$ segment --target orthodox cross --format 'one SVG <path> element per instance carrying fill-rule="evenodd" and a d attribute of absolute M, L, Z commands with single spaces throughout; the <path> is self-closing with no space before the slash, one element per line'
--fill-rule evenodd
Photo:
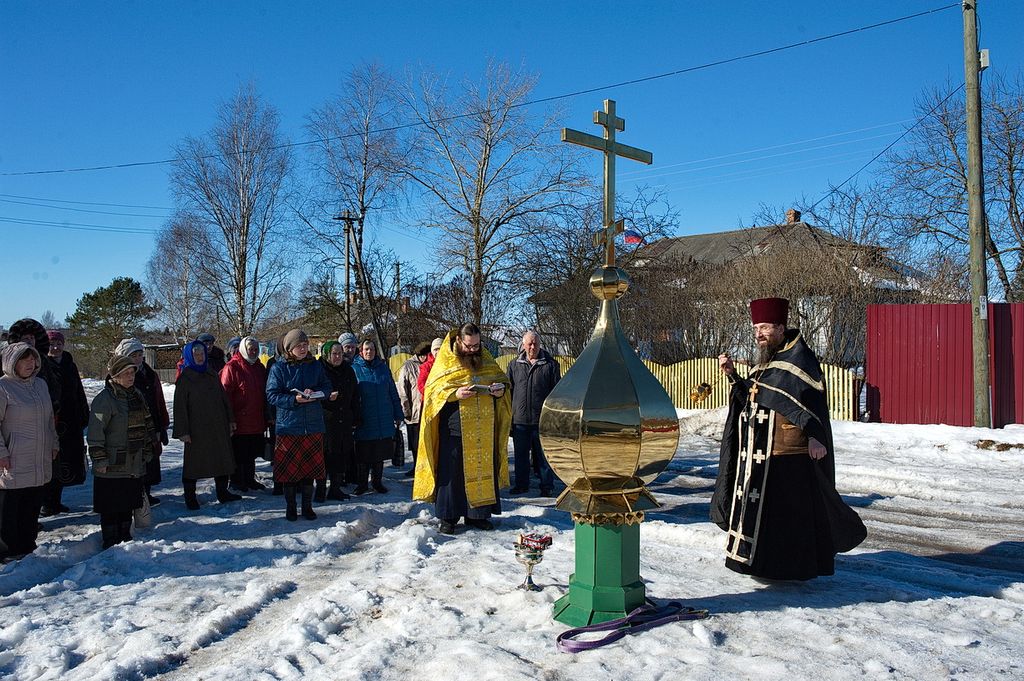
<path fill-rule="evenodd" d="M 624 230 L 624 221 L 615 219 L 615 164 L 616 156 L 622 156 L 649 165 L 654 161 L 650 152 L 616 142 L 615 137 L 616 131 L 624 131 L 626 121 L 616 115 L 615 100 L 605 99 L 604 110 L 594 112 L 593 122 L 603 127 L 603 138 L 567 128 L 562 128 L 561 141 L 583 146 L 603 152 L 604 158 L 604 188 L 603 227 L 595 235 L 595 245 L 600 245 L 603 241 L 605 248 L 605 266 L 610 267 L 615 266 L 615 236 Z"/>

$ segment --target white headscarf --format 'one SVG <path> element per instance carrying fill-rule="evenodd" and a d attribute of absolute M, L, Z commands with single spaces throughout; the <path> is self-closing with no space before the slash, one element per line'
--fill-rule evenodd
<path fill-rule="evenodd" d="M 241 341 L 239 345 L 239 353 L 243 358 L 243 359 L 250 364 L 254 364 L 259 361 L 260 354 L 258 341 L 255 337 L 249 336 L 245 336 Z M 250 341 L 256 345 L 255 351 L 250 357 L 248 345 Z"/>

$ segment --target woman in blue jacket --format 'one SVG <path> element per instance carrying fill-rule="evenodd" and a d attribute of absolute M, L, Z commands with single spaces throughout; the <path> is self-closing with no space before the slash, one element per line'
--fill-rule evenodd
<path fill-rule="evenodd" d="M 354 430 L 358 484 L 354 492 L 358 495 L 368 492 L 367 475 L 371 475 L 373 489 L 381 494 L 388 491 L 382 484 L 383 462 L 392 458 L 395 446 L 395 434 L 404 417 L 396 385 L 386 362 L 376 356 L 376 348 L 373 340 L 364 340 L 360 346 L 360 354 L 353 362 L 353 368 L 356 374 L 362 410 L 362 423 Z"/>
<path fill-rule="evenodd" d="M 266 388 L 267 400 L 276 410 L 276 441 L 273 461 L 274 481 L 282 484 L 286 502 L 286 518 L 291 521 L 297 520 L 296 488 L 301 486 L 302 516 L 310 521 L 317 517 L 312 508 L 313 480 L 324 478 L 326 474 L 323 454 L 325 423 L 320 400 L 331 398 L 332 386 L 321 365 L 310 355 L 308 337 L 303 330 L 293 329 L 283 337 L 284 356 L 270 369 Z"/>

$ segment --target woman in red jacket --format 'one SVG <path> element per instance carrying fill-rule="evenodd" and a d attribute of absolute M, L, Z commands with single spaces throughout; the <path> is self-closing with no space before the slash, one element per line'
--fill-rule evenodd
<path fill-rule="evenodd" d="M 265 393 L 267 373 L 259 358 L 259 345 L 256 339 L 250 336 L 242 340 L 239 349 L 221 371 L 220 380 L 232 407 L 236 423 L 236 430 L 232 437 L 232 445 L 236 468 L 230 484 L 239 491 L 255 491 L 267 488 L 255 478 L 255 460 L 264 453 L 265 433 L 269 420 Z"/>

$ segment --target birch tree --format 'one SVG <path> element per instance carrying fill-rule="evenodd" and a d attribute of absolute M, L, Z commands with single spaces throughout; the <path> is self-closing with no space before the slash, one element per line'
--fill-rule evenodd
<path fill-rule="evenodd" d="M 291 157 L 279 128 L 277 111 L 259 97 L 252 86 L 246 86 L 218 109 L 216 125 L 203 137 L 186 137 L 176 150 L 177 159 L 171 173 L 171 181 L 180 204 L 181 213 L 195 226 L 197 238 L 190 253 L 199 284 L 218 314 L 236 334 L 243 335 L 256 329 L 286 285 L 290 274 L 284 204 Z"/>

